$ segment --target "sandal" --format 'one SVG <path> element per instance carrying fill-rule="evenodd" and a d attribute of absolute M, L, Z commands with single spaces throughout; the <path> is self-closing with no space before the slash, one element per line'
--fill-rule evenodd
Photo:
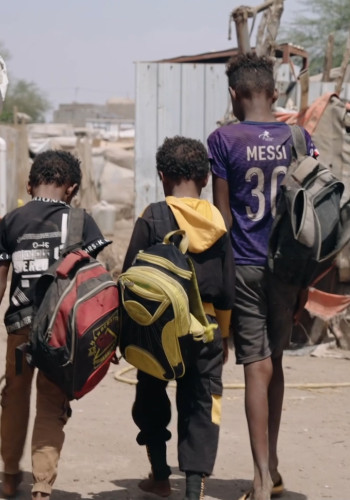
<path fill-rule="evenodd" d="M 249 491 L 239 498 L 239 500 L 250 500 L 250 494 L 251 492 Z"/>
<path fill-rule="evenodd" d="M 271 490 L 271 496 L 274 497 L 279 496 L 283 493 L 285 488 L 284 485 L 283 480 L 281 475 L 280 474 L 278 481 L 274 483 L 274 484 Z"/>

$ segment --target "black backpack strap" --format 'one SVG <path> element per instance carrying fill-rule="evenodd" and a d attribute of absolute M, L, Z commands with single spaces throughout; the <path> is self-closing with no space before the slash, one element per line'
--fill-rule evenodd
<path fill-rule="evenodd" d="M 76 207 L 71 207 L 68 214 L 68 224 L 66 241 L 64 247 L 61 252 L 61 257 L 76 249 L 81 248 L 83 241 L 84 213 L 84 209 Z M 17 347 L 15 353 L 15 367 L 17 375 L 22 373 L 23 357 L 25 354 L 30 365 L 30 354 L 28 348 L 28 343 L 24 343 Z M 29 308 L 32 312 L 32 307 Z"/>
<path fill-rule="evenodd" d="M 84 209 L 76 207 L 71 207 L 69 211 L 68 220 L 67 238 L 64 247 L 62 254 L 66 254 L 82 246 L 83 242 L 84 213 Z"/>
<path fill-rule="evenodd" d="M 159 242 L 163 241 L 164 236 L 169 232 L 179 228 L 175 225 L 171 210 L 165 200 L 159 202 L 153 203 L 150 205 L 153 221 L 154 236 L 156 241 Z"/>

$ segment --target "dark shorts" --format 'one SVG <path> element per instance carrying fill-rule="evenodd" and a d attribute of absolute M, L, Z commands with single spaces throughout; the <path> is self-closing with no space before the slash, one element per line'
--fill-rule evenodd
<path fill-rule="evenodd" d="M 234 340 L 237 364 L 246 364 L 262 360 L 270 356 L 275 357 L 279 356 L 288 345 L 293 327 L 293 315 L 296 307 L 299 288 L 283 283 L 270 273 L 265 267 L 255 266 L 236 266 L 236 299 L 233 311 Z"/>

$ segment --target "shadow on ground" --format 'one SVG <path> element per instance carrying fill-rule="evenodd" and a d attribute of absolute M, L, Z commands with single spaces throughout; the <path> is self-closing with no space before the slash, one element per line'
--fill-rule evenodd
<path fill-rule="evenodd" d="M 135 479 L 131 479 L 113 480 L 112 482 L 119 490 L 110 490 L 97 493 L 82 494 L 55 489 L 51 496 L 51 500 L 148 500 L 160 498 L 154 495 L 145 493 L 138 488 L 139 478 Z M 205 494 L 205 499 L 226 500 L 238 500 L 243 494 L 249 490 L 252 482 L 241 479 L 224 480 L 212 477 L 206 481 Z M 171 479 L 172 493 L 168 500 L 180 500 L 184 498 L 185 486 L 185 479 L 181 472 L 176 471 Z M 30 499 L 30 494 L 32 482 L 32 475 L 28 472 L 24 472 L 24 480 L 20 487 L 18 494 L 14 498 L 18 500 Z M 307 496 L 286 489 L 281 500 L 307 500 Z"/>

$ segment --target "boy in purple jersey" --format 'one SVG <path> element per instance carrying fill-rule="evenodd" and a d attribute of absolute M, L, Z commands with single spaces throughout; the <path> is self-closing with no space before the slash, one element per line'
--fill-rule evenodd
<path fill-rule="evenodd" d="M 226 69 L 234 114 L 241 122 L 224 126 L 214 131 L 208 138 L 209 155 L 212 167 L 214 204 L 219 208 L 231 232 L 231 237 L 236 265 L 236 299 L 233 311 L 234 339 L 237 363 L 244 365 L 245 387 L 245 407 L 254 465 L 253 488 L 239 500 L 269 500 L 271 496 L 281 494 L 284 488 L 282 478 L 278 470 L 277 443 L 283 402 L 284 384 L 282 361 L 283 349 L 288 344 L 293 324 L 303 307 L 306 295 L 304 291 L 280 282 L 268 272 L 267 261 L 269 233 L 276 211 L 276 200 L 281 182 L 291 161 L 292 139 L 290 129 L 285 123 L 277 122 L 272 111 L 272 106 L 277 97 L 273 75 L 273 61 L 252 53 L 231 58 Z M 318 155 L 308 133 L 304 131 L 309 154 Z"/>
<path fill-rule="evenodd" d="M 30 171 L 27 189 L 32 198 L 26 205 L 15 209 L 4 216 L 0 223 L 0 304 L 5 293 L 10 266 L 12 267 L 9 306 L 5 313 L 5 323 L 8 334 L 6 360 L 6 382 L 1 394 L 1 455 L 4 465 L 2 488 L 2 496 L 6 498 L 15 497 L 23 475 L 20 469 L 20 461 L 22 457 L 28 428 L 31 388 L 34 369 L 23 359 L 21 373 L 16 374 L 15 348 L 28 341 L 30 330 L 33 285 L 45 270 L 59 258 L 60 250 L 66 241 L 68 217 L 71 201 L 78 191 L 81 181 L 80 161 L 68 152 L 49 150 L 36 156 Z M 58 462 L 64 439 L 64 426 L 71 414 L 71 409 L 67 398 L 59 387 L 52 382 L 39 370 L 36 381 L 37 390 L 36 413 L 32 437 L 32 467 L 33 477 L 32 500 L 44 499 L 49 500 L 53 484 L 56 478 Z M 105 239 L 91 216 L 85 213 L 83 231 L 83 244 L 86 251 L 95 257 L 110 241 Z"/>

